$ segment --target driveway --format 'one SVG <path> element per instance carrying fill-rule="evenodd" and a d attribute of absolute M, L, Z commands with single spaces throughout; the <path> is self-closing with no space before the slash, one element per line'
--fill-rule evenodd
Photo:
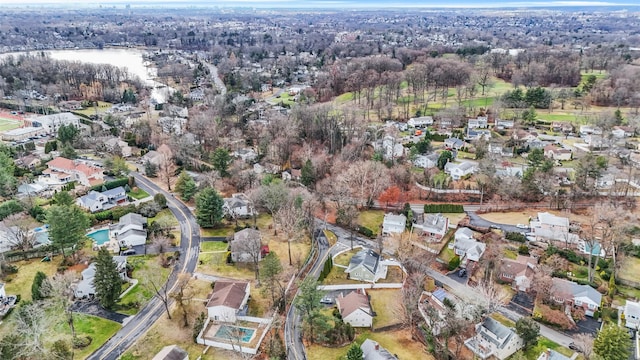
<path fill-rule="evenodd" d="M 74 302 L 71 308 L 72 311 L 85 314 L 92 315 L 123 324 L 125 319 L 129 317 L 128 315 L 122 314 L 104 309 L 99 303 L 98 300 L 79 300 Z"/>
<path fill-rule="evenodd" d="M 465 213 L 469 216 L 471 225 L 477 227 L 491 228 L 495 228 L 500 229 L 506 232 L 516 232 L 526 234 L 529 230 L 528 228 L 526 229 L 519 228 L 514 225 L 497 223 L 486 220 L 482 218 L 474 212 L 468 211 Z"/>

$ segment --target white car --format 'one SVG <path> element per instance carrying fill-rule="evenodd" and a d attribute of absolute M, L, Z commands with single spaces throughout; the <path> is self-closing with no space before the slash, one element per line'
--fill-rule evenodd
<path fill-rule="evenodd" d="M 529 227 L 528 225 L 524 224 L 517 224 L 516 227 L 522 229 L 528 229 Z"/>

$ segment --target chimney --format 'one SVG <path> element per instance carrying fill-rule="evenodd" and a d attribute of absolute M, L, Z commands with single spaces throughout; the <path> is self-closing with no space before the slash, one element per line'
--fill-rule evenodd
<path fill-rule="evenodd" d="M 375 345 L 375 350 L 378 351 L 379 351 L 379 343 L 376 342 Z"/>

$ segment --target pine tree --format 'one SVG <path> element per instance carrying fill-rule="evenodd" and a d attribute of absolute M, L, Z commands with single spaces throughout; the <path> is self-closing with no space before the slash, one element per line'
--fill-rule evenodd
<path fill-rule="evenodd" d="M 42 288 L 43 284 L 47 281 L 47 277 L 45 273 L 38 271 L 34 277 L 31 290 L 32 296 L 32 300 L 35 301 L 44 299 L 46 297 L 44 293 L 43 295 Z"/>
<path fill-rule="evenodd" d="M 223 204 L 223 200 L 216 190 L 210 187 L 202 190 L 196 197 L 196 215 L 198 224 L 203 227 L 213 227 L 219 224 L 223 217 L 223 212 L 222 208 Z"/>
<path fill-rule="evenodd" d="M 108 250 L 105 248 L 100 248 L 95 263 L 96 269 L 94 279 L 94 285 L 96 292 L 96 296 L 103 307 L 109 309 L 115 304 L 121 291 L 121 287 L 122 281 L 118 272 L 117 266 Z"/>
<path fill-rule="evenodd" d="M 347 353 L 347 360 L 361 360 L 363 357 L 363 352 L 361 348 L 356 344 L 354 344 L 356 343 L 352 344 Z"/>
<path fill-rule="evenodd" d="M 305 185 L 305 186 L 309 186 L 315 183 L 315 173 L 312 162 L 308 159 L 307 159 L 304 165 L 301 169 L 301 177 L 300 179 L 301 183 Z"/>
<path fill-rule="evenodd" d="M 182 171 L 176 182 L 175 186 L 175 190 L 179 193 L 181 197 L 184 201 L 188 201 L 192 199 L 195 194 L 197 189 L 196 184 L 192 177 L 185 171 Z"/>
<path fill-rule="evenodd" d="M 602 360 L 624 360 L 629 359 L 631 342 L 627 330 L 621 327 L 614 325 L 609 325 L 600 331 L 594 341 L 593 350 L 595 354 L 599 355 Z"/>

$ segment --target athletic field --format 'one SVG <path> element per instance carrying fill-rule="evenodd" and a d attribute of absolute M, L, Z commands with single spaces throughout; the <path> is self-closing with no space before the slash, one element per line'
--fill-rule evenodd
<path fill-rule="evenodd" d="M 0 132 L 2 132 L 18 128 L 23 124 L 23 120 L 21 117 L 13 115 L 7 112 L 0 111 Z"/>

